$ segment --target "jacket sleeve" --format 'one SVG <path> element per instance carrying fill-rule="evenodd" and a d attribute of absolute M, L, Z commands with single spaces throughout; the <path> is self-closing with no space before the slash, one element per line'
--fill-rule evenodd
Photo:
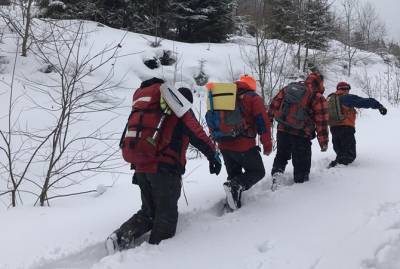
<path fill-rule="evenodd" d="M 328 111 L 328 104 L 325 98 L 325 97 L 320 94 L 317 94 L 312 104 L 313 118 L 316 127 L 317 137 L 319 143 L 321 147 L 328 145 L 329 140 L 328 123 L 329 116 Z"/>
<path fill-rule="evenodd" d="M 279 109 L 283 100 L 284 96 L 284 89 L 281 89 L 275 96 L 272 100 L 269 106 L 268 113 L 269 118 L 271 123 L 273 119 L 275 114 Z"/>
<path fill-rule="evenodd" d="M 194 115 L 191 109 L 183 115 L 181 119 L 185 127 L 184 130 L 185 134 L 188 135 L 190 144 L 191 144 L 202 152 L 207 158 L 207 159 L 211 159 L 215 157 L 216 150 L 215 146 L 211 140 L 207 135 L 202 127 Z"/>
<path fill-rule="evenodd" d="M 340 96 L 340 101 L 343 105 L 348 107 L 365 108 L 379 109 L 379 108 L 383 106 L 375 99 L 373 98 L 363 98 L 359 96 L 351 94 L 346 94 L 348 95 L 344 95 Z"/>
<path fill-rule="evenodd" d="M 271 143 L 271 127 L 270 120 L 265 107 L 263 100 L 259 95 L 253 97 L 252 108 L 252 116 L 254 117 L 256 126 L 256 130 L 258 134 L 260 137 L 261 142 L 264 146 L 267 143 Z"/>

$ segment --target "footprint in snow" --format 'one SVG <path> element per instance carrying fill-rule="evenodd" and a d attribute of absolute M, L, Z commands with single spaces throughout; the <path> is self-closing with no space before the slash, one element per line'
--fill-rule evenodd
<path fill-rule="evenodd" d="M 267 240 L 263 242 L 257 246 L 257 248 L 258 252 L 263 253 L 265 253 L 272 249 L 273 247 L 272 243 L 268 240 Z"/>

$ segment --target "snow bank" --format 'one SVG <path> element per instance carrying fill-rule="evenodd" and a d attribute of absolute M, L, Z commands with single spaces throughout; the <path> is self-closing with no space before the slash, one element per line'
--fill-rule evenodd
<path fill-rule="evenodd" d="M 400 147 L 397 122 L 400 115 L 399 108 L 389 107 L 388 115 L 383 117 L 376 111 L 364 110 L 357 122 L 357 160 L 348 167 L 339 167 L 329 170 L 325 168 L 335 155 L 331 148 L 325 153 L 321 153 L 315 141 L 313 147 L 313 160 L 310 181 L 304 184 L 283 186 L 276 192 L 270 192 L 271 179 L 268 175 L 252 189 L 244 193 L 242 209 L 233 213 L 223 214 L 222 203 L 224 196 L 222 185 L 226 177 L 224 170 L 218 177 L 209 175 L 207 161 L 203 159 L 189 161 L 184 183 L 188 206 L 182 194 L 179 204 L 180 215 L 177 234 L 173 239 L 167 240 L 156 246 L 144 244 L 134 249 L 106 257 L 103 244 L 105 237 L 140 208 L 140 198 L 138 188 L 130 183 L 131 175 L 127 167 L 117 181 L 107 175 L 99 174 L 94 179 L 73 187 L 77 191 L 92 188 L 99 191 L 85 195 L 55 200 L 51 208 L 33 208 L 29 205 L 10 210 L 0 209 L 0 269 L 44 269 L 67 268 L 95 269 L 156 268 L 238 268 L 310 269 L 365 268 L 384 269 L 399 268 L 400 230 L 399 168 Z M 159 50 L 148 47 L 147 41 L 138 34 L 128 33 L 122 44 L 121 56 L 115 65 L 116 81 L 123 78 L 123 84 L 112 94 L 124 100 L 124 106 L 117 111 L 118 117 L 111 128 L 121 129 L 128 113 L 132 89 L 138 86 L 141 78 L 157 75 L 171 77 L 178 67 L 180 81 L 194 86 L 193 76 L 197 73 L 200 59 L 206 59 L 205 69 L 212 81 L 230 81 L 229 60 L 237 73 L 245 73 L 248 69 L 241 58 L 239 45 L 233 43 L 221 44 L 187 44 L 163 40 L 161 49 L 176 51 L 179 59 L 177 67 L 169 66 L 152 71 L 143 65 L 143 57 L 156 56 Z M 125 32 L 90 23 L 86 26 L 94 30 L 87 40 L 87 49 L 96 49 L 121 39 Z M 365 68 L 362 64 L 354 68 L 355 77 L 347 78 L 338 61 L 326 67 L 326 92 L 331 92 L 338 81 L 345 80 L 352 82 L 354 92 L 362 94 L 356 83 L 355 76 Z M 23 77 L 30 76 L 48 80 L 50 75 L 44 75 L 38 71 L 41 65 L 34 57 L 18 58 L 18 89 L 22 91 L 24 84 Z M 367 67 L 370 72 L 377 72 L 384 69 L 384 62 L 372 53 Z M 0 110 L 0 122 L 3 127 L 7 100 L 2 94 Z M 2 53 L 12 60 L 13 42 L 9 39 Z M 271 169 L 273 156 L 263 158 L 267 172 Z M 293 169 L 289 165 L 284 177 L 290 182 Z M 10 81 L 10 66 L 2 77 L 3 82 Z M 101 72 L 93 74 L 92 80 L 100 79 L 105 74 Z M 105 189 L 100 184 L 107 186 L 114 183 L 113 187 Z M 0 182 L 1 189 L 5 187 L 5 181 Z M 100 116 L 93 121 L 98 122 L 102 120 Z"/>

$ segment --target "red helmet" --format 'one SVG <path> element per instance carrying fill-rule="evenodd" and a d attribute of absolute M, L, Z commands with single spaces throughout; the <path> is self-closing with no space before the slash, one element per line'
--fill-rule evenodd
<path fill-rule="evenodd" d="M 350 90 L 351 88 L 350 84 L 349 84 L 346 82 L 339 82 L 336 87 L 337 90 Z"/>

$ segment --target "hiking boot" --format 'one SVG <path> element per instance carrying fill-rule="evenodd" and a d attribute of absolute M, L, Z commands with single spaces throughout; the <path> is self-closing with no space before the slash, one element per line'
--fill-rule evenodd
<path fill-rule="evenodd" d="M 294 178 L 294 182 L 297 183 L 304 183 L 308 181 L 309 181 L 309 175 L 307 174 L 308 175 L 299 176 L 295 176 Z"/>
<path fill-rule="evenodd" d="M 328 168 L 336 167 L 335 166 L 339 163 L 335 160 L 331 162 L 330 163 L 328 166 Z"/>
<path fill-rule="evenodd" d="M 239 209 L 241 206 L 241 196 L 243 189 L 244 188 L 240 185 L 236 183 L 231 181 L 228 181 L 223 184 L 224 189 L 226 193 L 226 198 L 228 206 L 233 210 Z"/>

